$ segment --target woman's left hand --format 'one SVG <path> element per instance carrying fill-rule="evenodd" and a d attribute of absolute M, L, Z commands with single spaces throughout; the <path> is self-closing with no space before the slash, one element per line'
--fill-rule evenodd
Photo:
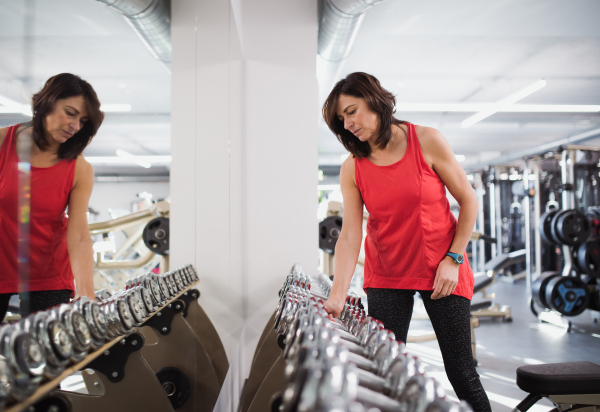
<path fill-rule="evenodd" d="M 459 265 L 453 259 L 447 256 L 440 262 L 438 266 L 433 286 L 434 290 L 431 296 L 431 299 L 439 299 L 448 296 L 454 292 L 458 283 Z"/>

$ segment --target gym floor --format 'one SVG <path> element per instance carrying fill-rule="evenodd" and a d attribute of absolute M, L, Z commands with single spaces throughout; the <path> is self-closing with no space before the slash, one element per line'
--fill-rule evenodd
<path fill-rule="evenodd" d="M 504 322 L 499 319 L 481 318 L 479 327 L 475 329 L 477 359 L 479 363 L 478 371 L 494 412 L 509 412 L 528 395 L 516 386 L 516 369 L 520 366 L 528 364 L 553 363 L 580 361 L 591 361 L 600 364 L 600 324 L 594 321 L 591 310 L 571 319 L 572 323 L 572 332 L 567 332 L 566 328 L 539 322 L 529 309 L 525 279 L 512 283 L 505 283 L 500 281 L 488 288 L 487 292 L 496 294 L 495 303 L 511 306 L 513 322 Z M 425 363 L 427 372 L 442 383 L 449 397 L 456 397 L 446 376 L 437 340 L 418 344 L 408 343 L 408 352 L 420 357 Z M 416 335 L 434 332 L 428 320 L 412 320 L 409 335 Z M 544 412 L 550 410 L 553 406 L 548 400 L 541 400 L 530 410 L 534 412 Z M 474 302 L 481 298 L 479 294 L 474 296 Z"/>

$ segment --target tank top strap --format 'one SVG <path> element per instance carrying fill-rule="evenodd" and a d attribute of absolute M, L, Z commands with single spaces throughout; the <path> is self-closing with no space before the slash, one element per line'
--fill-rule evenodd
<path fill-rule="evenodd" d="M 7 132 L 1 147 L 0 148 L 0 157 L 4 162 L 13 161 L 17 162 L 16 149 L 16 131 L 19 125 L 17 124 L 8 128 Z"/>
<path fill-rule="evenodd" d="M 407 151 L 405 155 L 410 164 L 412 165 L 408 167 L 414 167 L 420 174 L 422 170 L 422 165 L 421 158 L 422 158 L 420 145 L 416 131 L 415 125 L 408 122 L 404 124 L 408 127 L 407 146 Z"/>

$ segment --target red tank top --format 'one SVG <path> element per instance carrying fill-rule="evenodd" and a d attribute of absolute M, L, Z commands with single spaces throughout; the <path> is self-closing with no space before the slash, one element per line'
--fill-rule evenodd
<path fill-rule="evenodd" d="M 366 158 L 355 158 L 355 181 L 369 214 L 365 244 L 364 289 L 369 288 L 409 289 L 416 290 L 433 290 L 433 284 L 438 266 L 449 250 L 455 234 L 457 223 L 451 212 L 444 183 L 424 160 L 414 125 L 407 123 L 408 129 L 407 150 L 402 159 L 390 166 L 377 166 Z M 458 284 L 453 294 L 471 299 L 473 294 L 474 277 L 466 256 L 464 262 L 460 265 Z"/>
<path fill-rule="evenodd" d="M 30 194 L 30 281 L 29 290 L 34 291 L 67 289 L 74 291 L 74 280 L 70 264 L 66 240 L 67 220 L 65 213 L 70 193 L 73 187 L 76 160 L 63 159 L 53 166 L 44 168 L 31 167 Z M 18 125 L 9 127 L 0 151 L 0 293 L 18 293 L 17 253 L 18 173 L 17 169 L 16 132 Z"/>

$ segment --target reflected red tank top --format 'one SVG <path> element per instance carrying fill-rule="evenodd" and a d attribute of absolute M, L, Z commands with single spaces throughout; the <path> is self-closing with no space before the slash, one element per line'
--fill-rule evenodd
<path fill-rule="evenodd" d="M 34 291 L 67 289 L 74 291 L 74 280 L 69 258 L 66 240 L 67 220 L 65 213 L 70 193 L 73 187 L 76 160 L 63 159 L 55 165 L 47 168 L 31 167 L 30 236 L 30 283 L 29 290 Z M 18 293 L 17 253 L 18 173 L 17 169 L 16 132 L 18 124 L 9 128 L 0 150 L 0 293 Z"/>
<path fill-rule="evenodd" d="M 451 212 L 444 183 L 424 160 L 414 125 L 408 124 L 408 139 L 406 152 L 402 159 L 390 166 L 377 166 L 366 158 L 355 158 L 355 181 L 369 214 L 365 244 L 364 289 L 373 288 L 432 290 L 437 268 L 449 250 L 455 234 L 457 223 Z M 460 265 L 458 284 L 453 294 L 472 299 L 474 282 L 472 270 L 465 255 L 464 263 Z"/>

